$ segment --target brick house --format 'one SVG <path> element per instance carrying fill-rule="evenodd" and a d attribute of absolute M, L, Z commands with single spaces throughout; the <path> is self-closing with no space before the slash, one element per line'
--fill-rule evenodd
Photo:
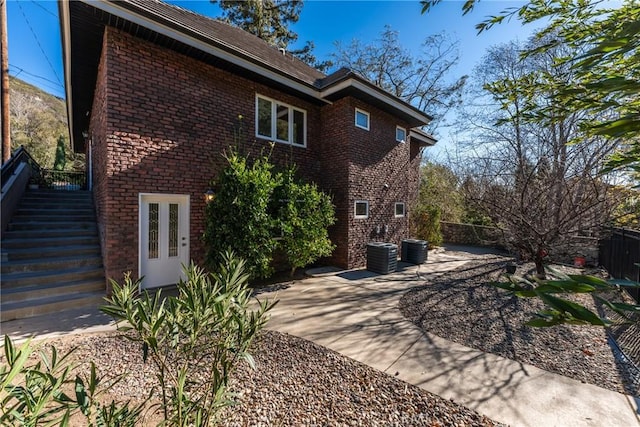
<path fill-rule="evenodd" d="M 348 269 L 364 265 L 367 241 L 399 242 L 408 236 L 408 210 L 417 194 L 421 148 L 436 143 L 431 136 L 415 128 L 429 123 L 429 116 L 345 68 L 327 76 L 252 35 L 230 25 L 161 2 L 140 0 L 120 1 L 59 1 L 69 119 L 73 149 L 86 154 L 88 179 L 94 195 L 106 276 L 119 279 L 126 270 L 144 277 L 146 288 L 177 282 L 182 262 L 203 260 L 204 196 L 210 181 L 226 163 L 221 154 L 230 145 L 239 143 L 246 152 L 257 153 L 269 149 L 269 141 L 275 141 L 272 158 L 276 162 L 295 161 L 302 176 L 333 196 L 338 221 L 329 233 L 337 248 L 328 262 Z"/>

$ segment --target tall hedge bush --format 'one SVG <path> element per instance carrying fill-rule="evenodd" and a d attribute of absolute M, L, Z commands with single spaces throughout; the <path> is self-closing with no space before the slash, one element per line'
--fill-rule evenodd
<path fill-rule="evenodd" d="M 273 274 L 272 260 L 274 251 L 279 248 L 286 256 L 292 271 L 316 261 L 320 257 L 330 255 L 334 247 L 329 240 L 327 228 L 335 222 L 334 208 L 328 195 L 321 192 L 316 185 L 302 182 L 295 178 L 295 166 L 290 166 L 279 172 L 265 154 L 252 160 L 235 152 L 226 155 L 228 165 L 211 184 L 215 189 L 215 198 L 207 206 L 204 238 L 208 265 L 215 266 L 221 262 L 221 253 L 230 249 L 247 260 L 247 267 L 252 278 L 266 278 Z"/>

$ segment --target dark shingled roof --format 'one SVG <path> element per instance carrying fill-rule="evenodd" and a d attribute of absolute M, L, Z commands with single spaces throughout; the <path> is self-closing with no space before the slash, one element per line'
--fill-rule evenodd
<path fill-rule="evenodd" d="M 413 127 L 427 124 L 431 119 L 428 115 L 386 91 L 376 86 L 350 69 L 343 68 L 328 76 L 308 65 L 292 55 L 237 27 L 158 0 L 88 0 L 76 1 L 58 0 L 62 37 L 69 122 L 73 146 L 76 151 L 84 151 L 84 139 L 81 133 L 88 128 L 104 31 L 107 26 L 114 27 L 140 38 L 212 65 L 260 82 L 319 104 L 329 103 L 345 96 L 353 96 L 395 114 Z"/>
<path fill-rule="evenodd" d="M 122 3 L 128 3 L 128 9 L 144 15 L 150 15 L 162 20 L 169 26 L 201 35 L 208 42 L 236 55 L 245 57 L 264 66 L 278 70 L 296 79 L 314 86 L 318 80 L 323 79 L 325 75 L 287 52 L 283 53 L 275 46 L 269 44 L 256 36 L 230 24 L 217 19 L 210 18 L 179 7 L 156 0 L 127 0 Z"/>

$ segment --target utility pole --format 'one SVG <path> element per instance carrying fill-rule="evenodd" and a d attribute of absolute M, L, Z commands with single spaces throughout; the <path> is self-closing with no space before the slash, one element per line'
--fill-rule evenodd
<path fill-rule="evenodd" d="M 0 0 L 0 23 L 1 43 L 0 48 L 1 64 L 1 68 L 0 72 L 1 76 L 1 120 L 2 152 L 2 164 L 8 161 L 11 156 L 10 125 L 9 81 L 8 41 L 7 26 L 6 0 Z"/>

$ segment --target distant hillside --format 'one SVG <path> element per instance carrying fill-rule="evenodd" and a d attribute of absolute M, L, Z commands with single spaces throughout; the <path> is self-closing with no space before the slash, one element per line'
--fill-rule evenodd
<path fill-rule="evenodd" d="M 10 104 L 12 149 L 17 149 L 20 145 L 24 146 L 40 165 L 45 168 L 52 168 L 54 161 L 57 142 L 60 135 L 65 138 L 67 153 L 67 166 L 71 167 L 76 156 L 72 154 L 68 144 L 69 138 L 65 101 L 47 93 L 38 88 L 19 79 L 10 77 Z"/>

